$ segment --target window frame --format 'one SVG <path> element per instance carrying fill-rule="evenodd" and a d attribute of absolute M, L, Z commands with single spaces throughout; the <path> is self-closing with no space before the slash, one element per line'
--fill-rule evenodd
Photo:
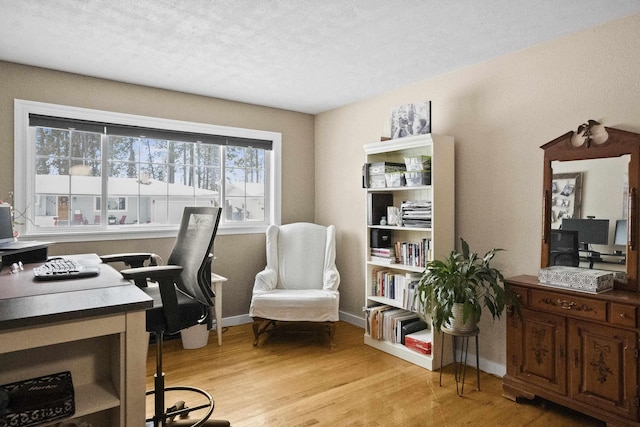
<path fill-rule="evenodd" d="M 29 159 L 35 159 L 35 145 L 32 130 L 29 126 L 29 114 L 36 114 L 67 118 L 168 130 L 272 141 L 272 149 L 265 162 L 265 172 L 270 179 L 266 190 L 265 204 L 269 207 L 265 211 L 264 222 L 227 222 L 222 219 L 217 234 L 247 234 L 264 233 L 269 224 L 281 224 L 281 133 L 268 131 L 224 126 L 92 109 L 40 102 L 14 99 L 14 177 L 13 204 L 16 211 L 23 213 L 28 218 L 34 218 L 35 208 L 27 200 L 35 200 L 35 163 Z M 132 227 L 99 228 L 69 227 L 60 232 L 53 232 L 48 228 L 39 232 L 33 227 L 28 231 L 23 220 L 15 226 L 23 239 L 50 239 L 62 242 L 105 240 L 122 240 L 169 237 L 174 237 L 179 224 L 153 227 Z"/>

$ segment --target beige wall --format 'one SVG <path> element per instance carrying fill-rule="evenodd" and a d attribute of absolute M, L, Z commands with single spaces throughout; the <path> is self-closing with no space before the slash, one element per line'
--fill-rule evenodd
<path fill-rule="evenodd" d="M 0 199 L 4 198 L 13 187 L 14 115 L 14 98 L 126 113 L 221 125 L 282 132 L 282 222 L 314 221 L 314 177 L 308 172 L 314 170 L 314 117 L 310 115 L 127 84 L 9 63 L 0 61 Z M 264 234 L 248 235 L 222 235 L 217 237 L 215 244 L 216 259 L 214 270 L 230 279 L 224 289 L 224 317 L 247 315 L 254 275 L 265 266 Z M 49 251 L 54 254 L 93 252 L 101 254 L 134 251 L 153 251 L 166 258 L 172 246 L 173 239 L 150 239 L 152 240 L 103 241 L 55 244 Z"/>
<path fill-rule="evenodd" d="M 379 140 L 389 118 L 391 108 L 405 103 L 432 100 L 432 132 L 455 136 L 456 145 L 456 210 L 455 214 L 456 236 L 463 236 L 475 251 L 483 252 L 493 247 L 508 249 L 498 255 L 496 264 L 507 275 L 536 274 L 539 266 L 541 223 L 542 145 L 590 119 L 629 131 L 640 132 L 640 14 L 505 56 L 316 116 L 316 221 L 337 224 L 338 266 L 342 276 L 341 293 L 342 310 L 361 318 L 364 303 L 365 215 L 365 195 L 361 188 L 361 166 L 364 160 L 362 145 Z M 480 349 L 482 369 L 504 374 L 505 354 L 505 321 L 493 324 L 485 316 L 481 323 Z"/>

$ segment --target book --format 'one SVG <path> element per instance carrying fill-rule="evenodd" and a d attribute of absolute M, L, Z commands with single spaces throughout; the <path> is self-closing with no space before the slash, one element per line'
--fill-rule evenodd
<path fill-rule="evenodd" d="M 393 342 L 397 343 L 401 343 L 402 335 L 402 327 L 408 324 L 419 320 L 419 316 L 415 313 L 405 311 L 405 314 L 396 318 L 394 326 L 394 338 Z"/>
<path fill-rule="evenodd" d="M 432 348 L 432 331 L 428 329 L 423 329 L 423 330 L 409 334 L 405 335 L 405 346 L 420 353 L 430 355 Z"/>
<path fill-rule="evenodd" d="M 428 328 L 428 326 L 423 320 L 418 320 L 407 324 L 402 327 L 401 336 L 401 344 L 405 344 L 406 335 L 423 330 Z"/>
<path fill-rule="evenodd" d="M 369 313 L 368 330 L 370 336 L 374 339 L 381 340 L 381 333 L 382 329 L 381 322 L 382 317 L 381 313 L 392 308 L 391 306 L 385 305 L 381 305 L 379 306 L 369 307 L 368 309 Z"/>

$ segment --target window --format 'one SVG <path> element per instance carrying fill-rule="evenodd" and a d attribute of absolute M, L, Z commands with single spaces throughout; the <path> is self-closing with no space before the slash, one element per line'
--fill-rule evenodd
<path fill-rule="evenodd" d="M 56 240 L 89 240 L 100 234 L 105 238 L 130 238 L 138 233 L 142 237 L 173 235 L 179 224 L 183 208 L 188 205 L 224 207 L 219 228 L 221 233 L 243 233 L 263 232 L 268 224 L 280 222 L 280 133 L 217 126 L 16 100 L 15 176 L 14 205 L 25 220 L 19 226 L 20 233 L 29 237 L 56 236 Z"/>

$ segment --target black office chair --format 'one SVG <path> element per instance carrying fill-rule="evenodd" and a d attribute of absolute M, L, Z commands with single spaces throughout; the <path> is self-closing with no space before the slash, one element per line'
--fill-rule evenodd
<path fill-rule="evenodd" d="M 549 266 L 567 266 L 578 267 L 580 261 L 579 257 L 578 236 L 578 231 L 558 229 L 551 229 Z"/>
<path fill-rule="evenodd" d="M 155 255 L 142 253 L 119 254 L 102 256 L 103 262 L 123 262 L 131 268 L 120 271 L 124 278 L 132 280 L 153 298 L 154 306 L 146 311 L 146 330 L 155 336 L 156 352 L 156 372 L 154 382 L 154 390 L 147 391 L 147 395 L 154 394 L 154 416 L 146 420 L 148 425 L 159 426 L 183 424 L 194 420 L 184 420 L 192 410 L 206 410 L 206 414 L 191 425 L 195 427 L 204 425 L 229 426 L 227 421 L 209 420 L 214 408 L 214 400 L 208 392 L 194 387 L 165 387 L 164 374 L 162 370 L 162 350 L 164 335 L 176 333 L 189 327 L 208 322 L 210 309 L 213 305 L 213 292 L 211 288 L 211 264 L 213 257 L 211 252 L 220 217 L 221 208 L 185 207 L 182 217 L 179 232 L 166 265 L 158 267 Z M 194 392 L 204 396 L 208 403 L 192 407 L 185 407 L 182 401 L 165 410 L 165 391 L 177 391 Z M 146 286 L 148 282 L 157 282 L 157 286 Z M 146 260 L 149 266 L 144 266 Z"/>

